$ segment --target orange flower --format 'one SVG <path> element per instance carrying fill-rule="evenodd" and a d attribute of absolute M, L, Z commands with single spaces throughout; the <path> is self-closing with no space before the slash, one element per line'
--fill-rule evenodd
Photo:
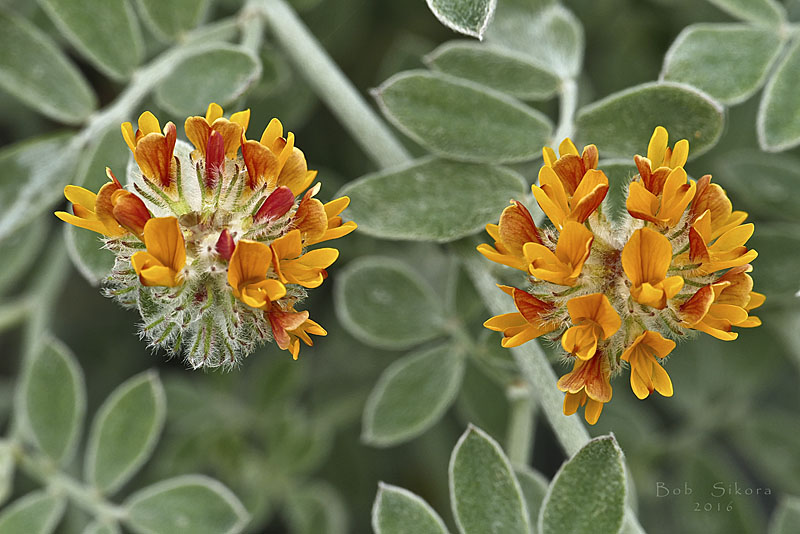
<path fill-rule="evenodd" d="M 689 231 L 689 251 L 676 258 L 676 263 L 683 264 L 698 264 L 697 271 L 701 275 L 734 267 L 738 267 L 749 263 L 757 257 L 758 252 L 744 246 L 754 232 L 754 227 L 752 223 L 730 227 L 717 237 L 714 236 L 713 225 L 713 217 L 710 210 L 706 210 L 694 222 Z"/>
<path fill-rule="evenodd" d="M 562 346 L 568 353 L 573 354 L 584 360 L 592 358 L 596 353 L 598 341 L 612 336 L 621 327 L 621 318 L 606 296 L 600 292 L 570 299 L 567 304 L 568 311 L 573 325 L 562 335 Z"/>
<path fill-rule="evenodd" d="M 489 329 L 502 332 L 504 337 L 501 342 L 502 347 L 515 347 L 556 329 L 558 324 L 544 318 L 552 309 L 552 305 L 548 304 L 517 288 L 502 285 L 498 287 L 512 297 L 518 311 L 493 317 L 485 322 L 484 326 Z"/>
<path fill-rule="evenodd" d="M 74 215 L 63 211 L 54 212 L 56 216 L 63 221 L 78 227 L 94 231 L 108 237 L 118 237 L 129 233 L 117 220 L 114 216 L 114 204 L 112 200 L 114 193 L 122 189 L 121 185 L 107 167 L 106 172 L 110 181 L 102 186 L 97 194 L 79 186 L 67 185 L 64 189 L 64 195 L 73 205 Z"/>
<path fill-rule="evenodd" d="M 718 339 L 728 341 L 735 340 L 739 334 L 731 331 L 733 327 L 755 327 L 761 324 L 760 318 L 749 316 L 749 311 L 762 305 L 765 300 L 765 295 L 751 291 L 753 285 L 752 278 L 746 274 L 752 268 L 748 265 L 731 270 L 714 283 L 704 286 L 679 308 L 683 326 L 704 332 Z"/>
<path fill-rule="evenodd" d="M 492 261 L 528 272 L 529 261 L 525 257 L 523 250 L 526 243 L 541 243 L 539 232 L 530 213 L 523 204 L 514 200 L 510 200 L 511 205 L 504 209 L 499 220 L 499 224 L 487 224 L 486 230 L 495 241 L 494 247 L 487 244 L 482 244 L 477 247 L 478 251 Z"/>
<path fill-rule="evenodd" d="M 350 197 L 344 196 L 333 200 L 323 205 L 327 220 L 327 226 L 325 232 L 319 237 L 312 239 L 307 236 L 305 238 L 305 245 L 311 245 L 326 241 L 340 238 L 352 232 L 357 228 L 357 224 L 353 221 L 343 222 L 343 219 L 339 216 L 344 209 L 350 204 Z"/>
<path fill-rule="evenodd" d="M 292 220 L 292 227 L 300 230 L 303 243 L 310 241 L 316 242 L 327 232 L 328 220 L 324 206 L 318 199 L 313 198 L 320 188 L 320 183 L 306 192 L 300 202 Z"/>
<path fill-rule="evenodd" d="M 630 294 L 638 303 L 663 310 L 668 299 L 672 298 L 680 291 L 684 284 L 684 280 L 679 276 L 666 277 L 672 258 L 672 248 L 668 239 L 661 234 L 648 228 L 643 228 L 635 231 L 623 249 L 621 256 L 623 269 L 631 283 Z"/>
<path fill-rule="evenodd" d="M 184 125 L 187 137 L 197 149 L 192 153 L 195 159 L 201 157 L 205 158 L 212 131 L 219 132 L 224 142 L 224 148 L 225 158 L 234 159 L 240 146 L 242 137 L 246 131 L 249 124 L 250 114 L 249 109 L 235 113 L 228 119 L 223 118 L 223 110 L 217 103 L 211 103 L 208 107 L 205 117 L 195 116 L 187 118 Z"/>
<path fill-rule="evenodd" d="M 633 343 L 623 352 L 621 359 L 629 362 L 631 367 L 630 376 L 630 384 L 635 395 L 640 399 L 644 399 L 655 390 L 665 397 L 670 397 L 673 393 L 673 387 L 668 374 L 657 360 L 666 357 L 676 346 L 675 342 L 664 338 L 661 334 L 651 331 L 646 331 L 635 339 Z"/>
<path fill-rule="evenodd" d="M 283 138 L 283 126 L 277 118 L 272 120 L 262 134 L 260 141 L 248 140 L 242 140 L 242 154 L 248 173 L 248 185 L 251 190 L 255 190 L 265 183 L 273 187 L 284 185 L 288 187 L 295 196 L 304 191 L 313 181 L 316 175 L 316 171 L 308 171 L 304 153 L 294 146 L 294 135 L 290 132 Z"/>
<path fill-rule="evenodd" d="M 150 218 L 144 226 L 143 235 L 147 251 L 139 251 L 132 255 L 131 262 L 142 284 L 146 286 L 158 286 L 175 287 L 181 284 L 183 279 L 183 272 L 186 262 L 185 242 L 176 217 Z"/>
<path fill-rule="evenodd" d="M 551 168 L 560 180 L 567 195 L 573 195 L 586 174 L 589 170 L 596 169 L 598 162 L 599 154 L 595 145 L 587 145 L 580 156 L 577 149 L 571 140 L 568 138 L 563 140 L 559 147 L 560 158 L 556 158 L 555 151 L 549 147 L 543 147 L 543 158 L 546 166 Z"/>
<path fill-rule="evenodd" d="M 300 231 L 295 229 L 272 242 L 271 246 L 273 259 L 273 265 L 282 283 L 295 283 L 307 288 L 314 288 L 320 286 L 328 273 L 324 270 L 338 259 L 339 250 L 332 248 L 325 248 L 313 250 L 303 254 L 302 240 Z"/>
<path fill-rule="evenodd" d="M 655 195 L 662 193 L 666 179 L 673 169 L 683 167 L 688 159 L 689 147 L 689 142 L 685 138 L 677 142 L 673 151 L 668 145 L 668 131 L 659 125 L 655 129 L 648 146 L 647 158 L 636 155 L 634 159 L 643 184 L 647 190 Z"/>
<path fill-rule="evenodd" d="M 241 239 L 236 245 L 231 257 L 228 269 L 228 281 L 235 297 L 250 307 L 261 309 L 269 308 L 271 302 L 282 298 L 286 293 L 286 288 L 279 280 L 265 278 L 272 262 L 272 254 L 269 246 L 259 242 Z"/>
<path fill-rule="evenodd" d="M 747 217 L 747 213 L 742 211 L 733 211 L 732 205 L 723 188 L 716 184 L 711 184 L 711 175 L 705 175 L 697 182 L 696 191 L 690 210 L 690 221 L 695 222 L 705 211 L 709 211 L 711 224 L 710 239 L 715 239 L 727 231 L 741 224 Z"/>
<path fill-rule="evenodd" d="M 287 349 L 292 355 L 294 360 L 297 360 L 300 348 L 300 340 L 308 346 L 313 346 L 313 341 L 310 336 L 310 334 L 321 336 L 326 336 L 327 332 L 323 327 L 311 319 L 307 319 L 298 327 L 287 332 L 290 338 Z"/>
<path fill-rule="evenodd" d="M 687 175 L 684 169 L 679 166 L 670 171 L 664 182 L 662 191 L 658 195 L 649 190 L 647 186 L 641 182 L 635 181 L 630 184 L 626 205 L 627 210 L 632 217 L 652 222 L 662 227 L 671 227 L 676 225 L 680 220 L 686 208 L 695 195 L 696 184 L 692 180 L 687 181 Z"/>
<path fill-rule="evenodd" d="M 138 129 L 135 136 L 130 122 L 126 122 L 121 125 L 122 134 L 143 174 L 147 179 L 156 184 L 166 191 L 172 191 L 175 182 L 177 167 L 174 157 L 174 151 L 177 135 L 176 127 L 172 122 L 168 122 L 161 133 L 159 122 L 151 112 L 147 111 L 140 115 L 138 122 Z"/>
<path fill-rule="evenodd" d="M 610 375 L 610 365 L 608 359 L 602 353 L 587 360 L 576 359 L 572 371 L 559 379 L 557 386 L 561 391 L 565 392 L 563 411 L 565 415 L 573 415 L 580 406 L 586 405 L 584 416 L 587 422 L 592 425 L 596 423 L 602 411 L 604 403 L 609 402 L 612 397 L 612 389 L 609 381 Z"/>
<path fill-rule="evenodd" d="M 570 221 L 565 224 L 556 246 L 555 253 L 545 246 L 539 243 L 528 243 L 524 245 L 524 253 L 526 260 L 529 264 L 529 273 L 540 279 L 564 286 L 574 286 L 590 253 L 594 237 L 593 233 L 582 224 Z"/>
<path fill-rule="evenodd" d="M 551 167 L 543 166 L 539 173 L 539 180 L 540 186 L 533 185 L 532 190 L 538 204 L 555 226 L 560 229 L 569 221 L 584 223 L 602 202 L 608 192 L 609 184 L 608 178 L 602 171 L 593 169 L 588 170 L 579 183 L 573 194 L 568 193 L 561 179 Z"/>

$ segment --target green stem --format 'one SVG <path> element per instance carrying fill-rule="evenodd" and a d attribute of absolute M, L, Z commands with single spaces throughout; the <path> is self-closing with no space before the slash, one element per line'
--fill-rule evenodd
<path fill-rule="evenodd" d="M 559 123 L 554 133 L 553 144 L 557 145 L 564 139 L 572 136 L 574 129 L 574 118 L 577 107 L 578 95 L 578 90 L 576 81 L 570 78 L 562 80 L 561 90 L 559 104 Z"/>
<path fill-rule="evenodd" d="M 125 513 L 121 507 L 104 499 L 97 491 L 61 471 L 46 457 L 32 453 L 17 445 L 13 448 L 17 465 L 29 476 L 57 493 L 65 495 L 70 501 L 90 514 L 101 522 L 115 522 L 124 517 Z"/>
<path fill-rule="evenodd" d="M 533 443 L 535 407 L 532 398 L 529 385 L 525 382 L 511 383 L 506 389 L 506 395 L 509 401 L 511 409 L 506 445 L 507 453 L 512 465 L 529 465 L 531 450 Z"/>
<path fill-rule="evenodd" d="M 34 308 L 33 303 L 35 300 L 27 297 L 19 297 L 15 301 L 0 305 L 0 332 L 15 326 L 26 319 Z"/>
<path fill-rule="evenodd" d="M 386 124 L 377 116 L 358 91 L 327 54 L 324 49 L 284 0 L 254 0 L 252 4 L 258 7 L 274 37 L 314 91 L 340 121 L 375 164 L 382 168 L 392 167 L 409 161 L 411 157 Z"/>

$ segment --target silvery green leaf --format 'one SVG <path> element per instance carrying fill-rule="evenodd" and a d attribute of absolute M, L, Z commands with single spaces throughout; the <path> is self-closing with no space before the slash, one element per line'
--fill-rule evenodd
<path fill-rule="evenodd" d="M 423 499 L 409 491 L 402 488 L 381 482 L 372 508 L 372 526 L 375 534 L 406 534 L 412 532 L 416 534 L 447 534 L 448 530 L 439 515 Z"/>
<path fill-rule="evenodd" d="M 771 152 L 777 152 L 787 150 L 800 144 L 800 93 L 796 90 L 800 81 L 800 38 L 796 38 L 792 46 L 779 63 L 774 73 L 765 87 L 758 113 L 757 122 L 757 128 L 759 143 L 762 149 Z"/>
<path fill-rule="evenodd" d="M 172 40 L 179 38 L 182 34 L 198 25 L 208 8 L 209 0 L 171 0 L 167 2 L 159 0 L 137 0 L 144 20 L 157 35 L 162 38 Z"/>
<path fill-rule="evenodd" d="M 0 505 L 4 504 L 11 494 L 13 489 L 15 461 L 11 444 L 4 440 L 0 442 Z"/>
<path fill-rule="evenodd" d="M 470 425 L 453 450 L 450 461 L 449 472 L 451 503 L 457 526 L 461 534 L 528 534 L 530 530 L 528 513 L 522 491 L 509 462 L 499 445 L 487 434 L 479 429 Z"/>
<path fill-rule="evenodd" d="M 557 3 L 544 7 L 540 5 L 548 2 L 532 2 L 524 0 L 506 1 L 499 4 L 495 17 L 486 34 L 487 42 L 499 45 L 521 53 L 558 76 L 565 79 L 576 77 L 581 69 L 584 46 L 584 35 L 583 28 L 576 16 L 569 10 Z"/>
<path fill-rule="evenodd" d="M 22 497 L 11 503 L 0 512 L 0 534 L 49 534 L 53 532 L 61 519 L 67 502 L 64 497 L 52 495 L 41 491 L 34 491 Z"/>
<path fill-rule="evenodd" d="M 787 496 L 782 499 L 774 513 L 769 528 L 769 534 L 792 534 L 800 523 L 800 498 L 793 496 Z"/>
<path fill-rule="evenodd" d="M 197 114 L 203 115 L 209 103 L 214 102 L 225 106 L 244 94 L 247 89 L 258 80 L 261 72 L 261 64 L 258 57 L 245 48 L 225 43 L 220 43 L 200 49 L 180 62 L 155 90 L 155 98 L 158 104 L 171 113 L 178 116 Z"/>
<path fill-rule="evenodd" d="M 509 199 L 522 197 L 527 187 L 523 177 L 507 168 L 471 164 L 424 157 L 406 166 L 370 174 L 347 184 L 338 194 L 350 196 L 352 202 L 344 215 L 358 222 L 360 232 L 384 239 L 448 242 L 481 231 L 487 223 L 497 221 L 498 215 L 508 204 Z"/>
<path fill-rule="evenodd" d="M 419 275 L 402 262 L 384 257 L 373 256 L 361 258 L 350 263 L 337 274 L 334 288 L 337 317 L 348 332 L 370 346 L 392 349 L 405 349 L 444 334 L 443 313 L 433 291 Z"/>
<path fill-rule="evenodd" d="M 79 123 L 85 120 L 96 108 L 96 98 L 89 85 L 81 73 L 47 35 L 26 20 L 3 10 L 0 14 L 0 26 L 3 30 L 0 34 L 0 49 L 4 51 L 0 56 L 0 87 L 27 105 L 48 117 L 60 122 L 69 123 Z"/>
<path fill-rule="evenodd" d="M 94 419 L 87 443 L 84 467 L 85 479 L 100 492 L 106 494 L 112 493 L 119 489 L 149 458 L 161 433 L 166 411 L 164 391 L 158 376 L 153 372 L 145 372 L 130 378 L 115 389 L 100 407 Z"/>
<path fill-rule="evenodd" d="M 474 83 L 442 74 L 425 71 L 407 71 L 394 76 L 377 88 L 374 94 L 387 119 L 419 144 L 434 153 L 458 160 L 495 163 L 524 161 L 539 158 L 541 148 L 548 140 L 553 127 L 546 116 L 507 95 Z"/>
<path fill-rule="evenodd" d="M 785 8 L 776 0 L 707 0 L 711 3 L 732 16 L 748 22 L 772 26 L 778 26 L 785 20 L 786 16 Z"/>
<path fill-rule="evenodd" d="M 116 523 L 108 523 L 94 522 L 87 526 L 83 533 L 84 534 L 121 534 L 121 531 Z"/>
<path fill-rule="evenodd" d="M 592 439 L 561 467 L 551 483 L 541 507 L 538 530 L 540 534 L 561 534 L 567 532 L 575 534 L 617 533 L 622 525 L 624 514 L 626 487 L 623 454 L 614 437 L 610 435 Z"/>
<path fill-rule="evenodd" d="M 218 481 L 202 475 L 182 475 L 153 484 L 132 494 L 123 505 L 125 512 L 123 520 L 126 527 L 136 534 L 238 534 L 248 522 L 248 514 L 238 498 L 226 487 Z"/>
<path fill-rule="evenodd" d="M 559 78 L 547 70 L 533 62 L 529 57 L 509 49 L 466 41 L 450 41 L 440 46 L 425 58 L 426 63 L 434 69 L 453 76 L 469 80 L 521 99 L 534 100 L 547 100 L 558 92 L 560 84 Z"/>
<path fill-rule="evenodd" d="M 115 126 L 100 134 L 87 150 L 85 162 L 73 183 L 96 193 L 108 180 L 104 169 L 108 167 L 124 182 L 123 174 L 127 166 L 131 153 L 120 134 L 119 128 Z M 90 284 L 97 286 L 110 271 L 114 262 L 114 254 L 110 251 L 102 248 L 102 240 L 99 234 L 64 223 L 63 230 L 68 253 L 74 265 Z"/>
<path fill-rule="evenodd" d="M 38 0 L 41 5 L 64 35 L 84 56 L 103 72 L 114 78 L 121 79 L 129 77 L 141 60 L 143 55 L 142 38 L 137 19 L 128 0 Z"/>
<path fill-rule="evenodd" d="M 72 178 L 78 152 L 70 149 L 71 134 L 60 134 L 14 144 L 0 150 L 0 168 L 4 169 L 0 177 L 0 240 L 8 238 L 18 229 L 33 219 L 42 216 L 42 212 L 54 204 L 59 198 L 63 198 L 63 188 Z M 25 232 L 25 240 L 31 236 Z"/>
<path fill-rule="evenodd" d="M 385 447 L 405 442 L 421 434 L 435 424 L 444 414 L 458 393 L 465 366 L 465 357 L 454 345 L 445 344 L 434 348 L 413 353 L 398 359 L 384 371 L 371 393 L 364 410 L 362 440 L 372 445 Z"/>
<path fill-rule="evenodd" d="M 548 481 L 538 472 L 526 466 L 516 466 L 515 473 L 521 488 L 527 507 L 531 529 L 531 534 L 537 533 L 537 526 L 540 509 L 548 489 Z"/>
<path fill-rule="evenodd" d="M 744 210 L 759 220 L 784 220 L 800 222 L 800 198 L 795 194 L 800 181 L 800 158 L 787 154 L 768 154 L 755 150 L 748 151 L 738 150 L 722 157 L 719 162 L 725 171 L 713 179 L 727 191 L 735 209 Z"/>
<path fill-rule="evenodd" d="M 732 105 L 742 102 L 752 96 L 763 84 L 782 48 L 783 40 L 774 30 L 741 24 L 695 24 L 685 28 L 675 40 L 665 56 L 661 76 L 662 80 L 684 83 L 698 88 L 724 104 Z"/>
<path fill-rule="evenodd" d="M 616 157 L 631 158 L 635 154 L 646 154 L 647 146 L 656 126 L 666 127 L 672 144 L 682 138 L 688 139 L 690 146 L 690 158 L 700 155 L 716 144 L 722 133 L 724 121 L 724 110 L 719 104 L 707 95 L 689 86 L 667 82 L 642 84 L 611 95 L 581 109 L 578 113 L 576 121 L 576 136 L 580 144 L 596 144 L 602 158 Z"/>
<path fill-rule="evenodd" d="M 429 8 L 441 23 L 454 31 L 481 39 L 486 28 L 496 8 L 497 0 L 426 0 Z"/>
<path fill-rule="evenodd" d="M 66 346 L 55 340 L 49 338 L 40 348 L 24 371 L 17 390 L 15 404 L 15 416 L 26 437 L 40 450 L 57 463 L 66 464 L 71 458 L 81 434 L 86 405 L 86 397 L 83 373 L 75 358 Z"/>
<path fill-rule="evenodd" d="M 340 495 L 335 489 L 326 483 L 318 482 L 311 485 L 296 489 L 289 497 L 285 511 L 287 521 L 291 529 L 292 534 L 346 534 L 348 522 L 347 511 Z"/>
<path fill-rule="evenodd" d="M 0 249 L 3 253 L 0 257 L 0 294 L 26 274 L 46 242 L 46 234 L 49 226 L 43 218 L 38 219 L 27 224 L 24 232 L 15 232 L 0 241 Z M 0 185 L 0 190 L 4 186 Z"/>

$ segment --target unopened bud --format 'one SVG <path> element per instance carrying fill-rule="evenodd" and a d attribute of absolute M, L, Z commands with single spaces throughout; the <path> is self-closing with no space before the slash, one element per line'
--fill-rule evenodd
<path fill-rule="evenodd" d="M 288 187 L 284 186 L 280 186 L 268 196 L 253 218 L 257 221 L 280 218 L 288 212 L 294 204 L 295 199 L 294 195 Z"/>

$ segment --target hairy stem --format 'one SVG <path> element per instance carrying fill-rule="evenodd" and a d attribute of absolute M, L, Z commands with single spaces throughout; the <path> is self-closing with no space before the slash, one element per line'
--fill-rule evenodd
<path fill-rule="evenodd" d="M 258 6 L 274 38 L 319 97 L 340 121 L 375 164 L 382 168 L 403 164 L 409 160 L 410 156 L 385 123 L 376 115 L 358 91 L 327 54 L 324 49 L 284 0 L 254 0 L 253 5 Z"/>
<path fill-rule="evenodd" d="M 529 465 L 531 450 L 533 443 L 535 407 L 531 394 L 529 385 L 525 382 L 511 383 L 506 389 L 506 395 L 509 401 L 511 409 L 506 448 L 509 459 L 513 465 Z"/>
<path fill-rule="evenodd" d="M 574 118 L 577 107 L 578 93 L 577 83 L 573 78 L 562 80 L 559 102 L 559 122 L 553 137 L 553 144 L 558 145 L 564 139 L 572 136 L 574 131 Z"/>

